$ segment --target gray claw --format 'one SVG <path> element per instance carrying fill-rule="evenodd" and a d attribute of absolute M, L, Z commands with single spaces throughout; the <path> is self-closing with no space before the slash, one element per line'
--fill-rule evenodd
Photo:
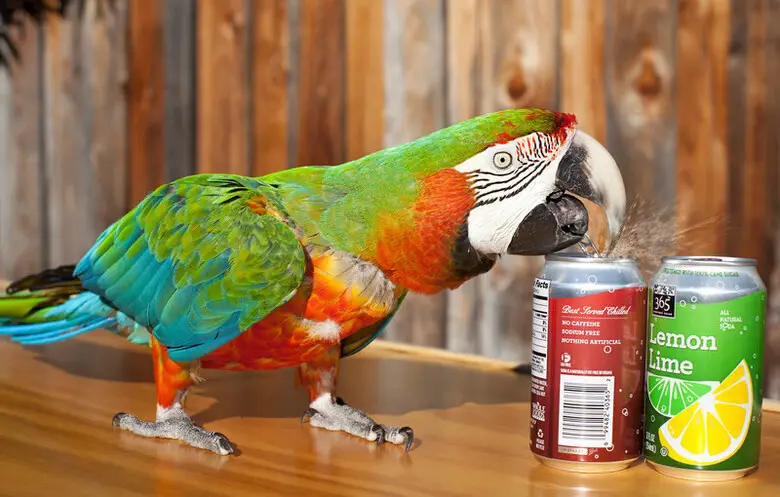
<path fill-rule="evenodd" d="M 112 425 L 115 427 L 120 427 L 120 423 L 122 418 L 126 416 L 127 414 L 122 412 L 118 412 L 113 418 L 112 421 Z"/>
<path fill-rule="evenodd" d="M 235 449 L 227 437 L 222 434 L 218 432 L 214 432 L 214 435 L 216 443 L 219 448 L 220 449 L 228 454 L 235 454 Z"/>
<path fill-rule="evenodd" d="M 399 433 L 405 434 L 406 440 L 406 445 L 405 449 L 408 453 L 413 443 L 414 439 L 414 435 L 413 431 L 410 427 L 406 426 L 399 429 Z"/>
<path fill-rule="evenodd" d="M 318 414 L 318 411 L 310 407 L 303 412 L 303 413 L 300 419 L 300 423 L 305 423 L 307 420 L 307 418 L 310 418 L 315 415 Z"/>
<path fill-rule="evenodd" d="M 374 424 L 370 429 L 371 432 L 376 433 L 376 443 L 377 445 L 381 445 L 385 440 L 385 432 L 383 427 L 379 424 Z"/>

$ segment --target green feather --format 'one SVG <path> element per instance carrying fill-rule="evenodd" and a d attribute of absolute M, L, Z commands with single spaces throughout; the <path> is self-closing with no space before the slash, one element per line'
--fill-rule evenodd
<path fill-rule="evenodd" d="M 46 296 L 34 296 L 21 294 L 8 295 L 0 294 L 0 316 L 14 320 L 24 319 L 28 322 L 35 322 L 35 317 L 30 315 L 31 311 L 37 307 L 48 303 L 51 299 Z"/>
<path fill-rule="evenodd" d="M 264 182 L 278 184 L 280 193 L 292 219 L 309 237 L 309 244 L 322 244 L 359 255 L 371 253 L 376 244 L 378 222 L 386 215 L 398 219 L 409 214 L 409 207 L 419 198 L 419 181 L 429 175 L 446 168 L 454 167 L 502 139 L 512 139 L 535 132 L 553 132 L 560 125 L 561 115 L 550 111 L 535 109 L 513 109 L 486 114 L 458 123 L 402 145 L 387 148 L 345 164 L 327 167 L 309 166 L 280 171 L 260 178 Z"/>
<path fill-rule="evenodd" d="M 263 182 L 236 175 L 195 175 L 161 186 L 109 229 L 77 266 L 76 273 L 88 290 L 107 298 L 114 307 L 152 330 L 152 334 L 167 347 L 172 360 L 185 361 L 196 359 L 226 343 L 295 295 L 306 268 L 305 253 L 276 189 Z M 270 210 L 266 213 L 253 212 L 248 205 L 252 199 L 262 199 Z M 122 240 L 134 241 L 129 248 L 120 247 Z"/>

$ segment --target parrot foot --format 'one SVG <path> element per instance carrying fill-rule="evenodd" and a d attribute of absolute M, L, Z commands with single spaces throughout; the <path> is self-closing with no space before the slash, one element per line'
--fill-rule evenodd
<path fill-rule="evenodd" d="M 342 431 L 365 439 L 369 441 L 374 441 L 379 445 L 386 441 L 398 445 L 405 444 L 405 450 L 409 451 L 414 440 L 413 430 L 409 427 L 399 427 L 389 426 L 377 423 L 363 412 L 346 404 L 340 397 L 334 402 L 330 394 L 325 394 L 313 401 L 300 418 L 302 423 L 309 419 L 310 425 L 333 431 Z"/>
<path fill-rule="evenodd" d="M 113 426 L 126 430 L 145 437 L 156 438 L 176 439 L 195 447 L 212 451 L 221 455 L 232 455 L 235 451 L 229 439 L 220 433 L 206 430 L 194 424 L 181 407 L 177 407 L 165 409 L 158 409 L 157 422 L 142 421 L 132 414 L 120 413 L 116 414 L 112 421 Z"/>

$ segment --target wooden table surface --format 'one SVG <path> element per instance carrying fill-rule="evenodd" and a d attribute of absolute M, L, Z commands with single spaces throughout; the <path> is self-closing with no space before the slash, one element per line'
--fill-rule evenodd
<path fill-rule="evenodd" d="M 644 464 L 610 475 L 579 475 L 549 469 L 536 463 L 528 450 L 529 376 L 512 373 L 495 363 L 473 363 L 376 343 L 343 363 L 339 394 L 382 422 L 413 426 L 418 441 L 409 453 L 387 445 L 380 447 L 346 435 L 319 430 L 298 421 L 306 403 L 305 391 L 294 386 L 294 370 L 242 373 L 204 371 L 209 381 L 195 388 L 187 403 L 197 422 L 227 435 L 240 448 L 239 456 L 223 457 L 169 441 L 147 439 L 113 429 L 110 418 L 120 410 L 151 419 L 155 412 L 153 376 L 148 350 L 103 333 L 43 347 L 25 348 L 0 338 L 0 496 L 179 496 L 338 495 L 581 496 L 606 495 L 712 497 L 780 496 L 780 413 L 765 411 L 761 466 L 756 473 L 734 483 L 694 483 L 662 477 Z"/>

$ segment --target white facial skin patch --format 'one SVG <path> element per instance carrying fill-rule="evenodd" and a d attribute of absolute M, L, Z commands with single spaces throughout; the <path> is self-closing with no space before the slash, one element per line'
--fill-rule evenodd
<path fill-rule="evenodd" d="M 562 145 L 556 136 L 540 133 L 534 133 L 503 144 L 495 145 L 459 164 L 455 169 L 469 176 L 471 186 L 475 191 L 476 205 L 469 214 L 468 221 L 469 240 L 476 250 L 488 254 L 499 254 L 506 253 L 518 226 L 533 209 L 546 201 L 547 197 L 554 191 L 558 165 L 571 143 L 572 131 Z"/>

